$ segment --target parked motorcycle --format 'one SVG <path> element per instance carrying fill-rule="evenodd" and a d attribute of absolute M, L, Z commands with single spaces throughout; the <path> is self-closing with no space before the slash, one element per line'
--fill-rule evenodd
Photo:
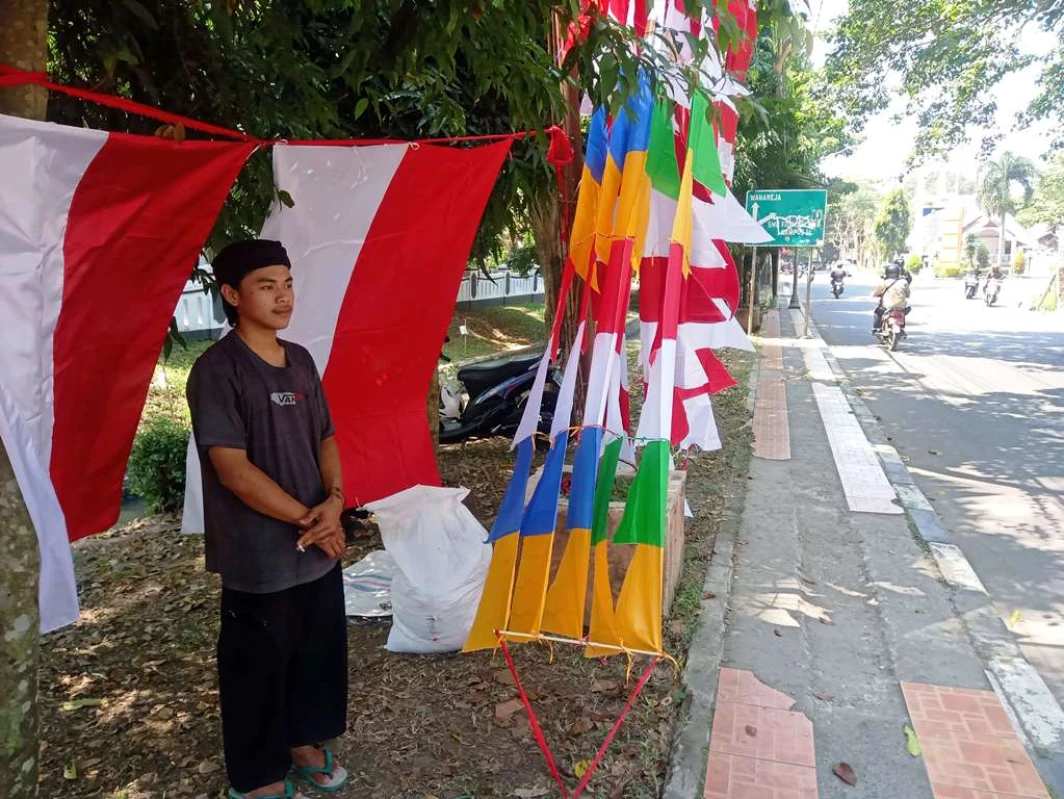
<path fill-rule="evenodd" d="M 965 299 L 974 299 L 979 286 L 979 278 L 973 275 L 970 275 L 965 278 L 964 284 L 965 292 Z"/>
<path fill-rule="evenodd" d="M 993 306 L 999 296 L 1002 285 L 1002 280 L 995 278 L 988 278 L 986 286 L 984 290 L 984 299 L 987 307 Z"/>
<path fill-rule="evenodd" d="M 900 340 L 907 337 L 906 328 L 906 318 L 909 308 L 901 309 L 891 309 L 884 312 L 880 327 L 875 334 L 881 344 L 891 351 L 896 349 Z"/>
<path fill-rule="evenodd" d="M 831 290 L 833 295 L 836 299 L 840 297 L 843 293 L 844 289 L 844 282 L 841 280 L 833 280 L 831 284 Z"/>
<path fill-rule="evenodd" d="M 541 351 L 499 358 L 470 365 L 458 370 L 457 377 L 462 387 L 457 391 L 449 386 L 441 384 L 439 405 L 440 411 L 440 444 L 454 443 L 470 439 L 497 436 L 511 437 L 516 431 L 522 417 L 542 355 Z M 544 391 L 540 414 L 539 431 L 549 434 L 561 381 L 561 371 L 552 367 Z"/>

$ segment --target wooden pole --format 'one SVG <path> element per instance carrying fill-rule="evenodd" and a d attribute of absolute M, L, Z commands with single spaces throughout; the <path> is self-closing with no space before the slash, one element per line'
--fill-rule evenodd
<path fill-rule="evenodd" d="M 752 250 L 750 281 L 748 292 L 748 320 L 747 331 L 748 335 L 753 335 L 754 331 L 754 297 L 756 290 L 757 260 L 757 248 L 755 245 Z"/>
<path fill-rule="evenodd" d="M 813 248 L 810 247 L 808 253 L 808 260 L 807 258 L 808 267 L 805 308 L 804 311 L 804 323 L 803 338 L 809 338 L 809 323 L 811 312 L 811 288 L 814 273 L 812 259 Z"/>

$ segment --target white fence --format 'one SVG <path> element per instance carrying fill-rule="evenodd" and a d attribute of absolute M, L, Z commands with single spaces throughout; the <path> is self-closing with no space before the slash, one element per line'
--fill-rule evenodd
<path fill-rule="evenodd" d="M 518 299 L 527 300 L 541 298 L 544 290 L 543 282 L 538 272 L 526 277 L 505 270 L 493 273 L 488 277 L 479 273 L 470 273 L 464 276 L 460 285 L 457 299 L 458 303 L 496 302 L 500 303 L 509 299 Z"/>
<path fill-rule="evenodd" d="M 205 336 L 221 330 L 225 322 L 225 318 L 220 298 L 204 291 L 202 285 L 197 282 L 188 281 L 173 315 L 181 334 L 197 334 Z"/>

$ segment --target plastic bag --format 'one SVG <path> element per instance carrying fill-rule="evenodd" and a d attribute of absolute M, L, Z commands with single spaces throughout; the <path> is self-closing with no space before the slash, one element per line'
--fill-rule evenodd
<path fill-rule="evenodd" d="M 456 651 L 462 647 L 472 626 L 491 558 L 491 546 L 485 543 L 488 533 L 462 503 L 469 489 L 416 486 L 365 506 L 376 515 L 385 548 L 393 557 L 396 567 L 391 589 L 393 623 L 386 647 L 389 651 L 411 653 L 434 653 Z"/>

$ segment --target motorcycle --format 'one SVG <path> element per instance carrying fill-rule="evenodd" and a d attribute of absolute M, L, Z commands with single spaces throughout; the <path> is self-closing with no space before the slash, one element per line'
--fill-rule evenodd
<path fill-rule="evenodd" d="M 894 351 L 901 339 L 907 338 L 906 328 L 906 316 L 910 308 L 889 310 L 884 312 L 880 327 L 875 334 L 881 344 L 890 351 Z"/>
<path fill-rule="evenodd" d="M 967 276 L 964 283 L 965 293 L 965 299 L 974 299 L 979 286 L 979 279 L 974 276 Z"/>
<path fill-rule="evenodd" d="M 469 439 L 499 436 L 512 436 L 516 431 L 522 417 L 542 355 L 542 351 L 504 357 L 469 365 L 458 370 L 457 378 L 462 386 L 457 391 L 449 385 L 441 384 L 439 404 L 439 440 L 441 444 L 455 443 Z M 549 433 L 561 383 L 561 371 L 551 367 L 541 403 L 539 432 Z"/>
<path fill-rule="evenodd" d="M 1002 286 L 1002 279 L 988 278 L 984 291 L 984 299 L 987 307 L 992 307 L 997 300 Z"/>
<path fill-rule="evenodd" d="M 832 280 L 831 286 L 831 290 L 833 295 L 836 299 L 840 297 L 843 293 L 844 289 L 844 282 L 841 280 Z"/>

